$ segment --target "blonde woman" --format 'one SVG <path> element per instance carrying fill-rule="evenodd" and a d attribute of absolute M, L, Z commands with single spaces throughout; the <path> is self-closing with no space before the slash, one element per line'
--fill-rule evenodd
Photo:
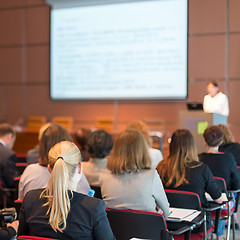
<path fill-rule="evenodd" d="M 45 237 L 49 237 L 66 240 L 71 239 L 114 239 L 105 211 L 105 206 L 104 201 L 76 192 L 77 184 L 82 176 L 81 165 L 81 155 L 79 149 L 73 142 L 63 141 L 51 148 L 48 155 L 49 161 L 48 169 L 51 173 L 46 189 L 41 189 L 29 191 L 24 198 L 20 216 L 18 235 L 31 235 Z"/>
<path fill-rule="evenodd" d="M 240 144 L 236 142 L 235 143 L 234 137 L 232 133 L 229 128 L 225 125 L 219 124 L 221 125 L 217 125 L 222 131 L 224 136 L 223 137 L 223 141 L 221 145 L 219 147 L 219 151 L 222 152 L 228 152 L 232 153 L 235 159 L 237 166 L 240 166 Z"/>
<path fill-rule="evenodd" d="M 152 140 L 149 134 L 149 130 L 147 124 L 144 122 L 140 120 L 135 121 L 131 122 L 127 125 L 127 129 L 135 129 L 139 131 L 141 133 L 148 144 L 149 148 L 149 152 L 152 162 L 152 168 L 155 169 L 160 161 L 163 159 L 162 152 L 158 149 L 152 148 Z"/>
<path fill-rule="evenodd" d="M 160 179 L 155 169 L 151 169 L 151 159 L 149 155 L 148 147 L 147 143 L 142 135 L 138 130 L 132 129 L 128 129 L 121 133 L 115 141 L 111 154 L 106 167 L 112 172 L 100 174 L 99 180 L 103 198 L 108 208 L 142 210 L 155 212 L 160 208 L 166 218 L 169 214 L 169 204 Z"/>

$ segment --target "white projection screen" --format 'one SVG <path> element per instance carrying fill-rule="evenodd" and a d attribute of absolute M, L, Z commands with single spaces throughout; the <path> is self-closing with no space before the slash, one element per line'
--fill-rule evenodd
<path fill-rule="evenodd" d="M 50 97 L 54 100 L 183 100 L 187 98 L 187 56 L 188 0 L 160 0 L 138 1 L 114 1 L 72 0 L 68 1 L 54 0 L 46 0 L 52 6 L 51 13 L 50 67 Z"/>

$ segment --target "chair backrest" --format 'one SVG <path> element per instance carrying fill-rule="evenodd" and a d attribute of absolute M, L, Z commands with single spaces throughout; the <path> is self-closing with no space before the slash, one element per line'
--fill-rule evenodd
<path fill-rule="evenodd" d="M 46 117 L 42 116 L 28 116 L 27 121 L 27 130 L 31 132 L 38 132 L 41 127 L 45 122 L 46 124 Z"/>
<path fill-rule="evenodd" d="M 226 183 L 224 179 L 225 178 L 219 177 L 214 176 L 214 178 L 216 182 L 217 183 L 219 188 L 220 188 L 221 192 L 226 193 L 227 190 Z"/>
<path fill-rule="evenodd" d="M 73 125 L 73 118 L 71 117 L 63 117 L 57 116 L 53 118 L 52 121 L 54 124 L 58 124 L 64 127 L 69 131 L 72 131 Z"/>
<path fill-rule="evenodd" d="M 20 240 L 57 240 L 59 239 L 48 238 L 33 236 L 21 235 L 23 236 L 18 236 L 17 239 Z"/>
<path fill-rule="evenodd" d="M 27 166 L 27 163 L 25 162 L 17 162 L 16 165 L 16 167 L 18 171 L 19 175 L 21 175 Z"/>
<path fill-rule="evenodd" d="M 165 189 L 166 194 L 171 207 L 183 208 L 190 209 L 195 209 L 200 211 L 202 207 L 201 206 L 201 202 L 198 194 L 194 193 L 195 192 L 183 191 L 175 190 Z"/>
<path fill-rule="evenodd" d="M 122 210 L 110 209 L 106 209 L 107 214 L 111 227 L 116 239 L 121 240 L 130 239 L 134 237 L 144 239 L 162 239 L 167 240 L 172 238 L 171 234 L 167 230 L 166 223 L 164 218 L 162 214 L 153 212 L 142 211 L 136 210 Z"/>

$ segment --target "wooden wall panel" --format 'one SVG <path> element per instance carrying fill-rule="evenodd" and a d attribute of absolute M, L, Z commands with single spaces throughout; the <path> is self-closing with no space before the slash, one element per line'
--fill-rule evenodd
<path fill-rule="evenodd" d="M 8 45 L 15 44 L 17 45 L 22 44 L 23 40 L 23 30 L 22 26 L 23 20 L 23 13 L 22 9 L 14 9 L 8 10 L 10 9 L 6 10 L 1 10 L 0 13 L 0 31 L 1 35 L 0 40 L 0 45 Z"/>
<path fill-rule="evenodd" d="M 231 32 L 238 31 L 239 33 L 240 29 L 240 13 L 239 15 L 240 11 L 240 1 L 238 0 L 230 0 L 229 3 L 229 29 Z"/>
<path fill-rule="evenodd" d="M 45 0 L 25 0 L 27 6 L 30 6 L 41 5 L 45 4 Z"/>
<path fill-rule="evenodd" d="M 224 32 L 225 30 L 225 0 L 190 0 L 189 3 L 189 34 L 209 33 L 213 33 Z"/>
<path fill-rule="evenodd" d="M 24 91 L 24 87 L 20 85 L 13 85 L 11 86 L 7 86 L 6 89 L 6 102 L 5 102 L 7 109 L 6 118 L 9 123 L 14 124 L 19 121 L 24 121 L 24 119 L 26 107 L 24 104 L 24 97 L 25 93 Z"/>
<path fill-rule="evenodd" d="M 188 61 L 189 69 L 189 78 L 221 78 L 225 76 L 225 35 L 214 35 L 212 36 L 205 36 L 193 37 L 189 38 L 189 63 Z"/>
<path fill-rule="evenodd" d="M 36 43 L 40 44 L 45 43 L 49 43 L 50 35 L 49 37 L 50 31 L 50 8 L 47 6 L 39 6 L 41 7 L 37 7 L 27 8 L 26 12 L 27 30 L 27 43 L 29 44 Z"/>
<path fill-rule="evenodd" d="M 229 77 L 232 78 L 236 78 L 240 79 L 240 42 L 240 32 L 237 34 L 230 35 L 229 40 Z M 240 18 L 239 20 L 239 25 L 240 23 Z"/>
<path fill-rule="evenodd" d="M 5 9 L 14 7 L 14 8 L 18 7 L 23 6 L 24 2 L 23 4 L 24 0 L 0 0 L 0 9 Z"/>
<path fill-rule="evenodd" d="M 31 46 L 27 48 L 27 82 L 31 83 L 35 83 L 38 82 L 43 84 L 49 84 L 50 72 L 50 65 L 49 46 Z"/>
<path fill-rule="evenodd" d="M 4 84 L 14 83 L 18 83 L 22 82 L 22 70 L 23 72 L 22 65 L 22 48 L 0 48 L 0 72 L 1 76 L 0 79 L 0 83 L 6 83 Z"/>

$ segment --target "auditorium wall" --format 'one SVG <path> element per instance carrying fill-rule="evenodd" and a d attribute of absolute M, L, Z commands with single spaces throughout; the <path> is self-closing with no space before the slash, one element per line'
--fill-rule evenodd
<path fill-rule="evenodd" d="M 94 127 L 97 117 L 111 118 L 115 120 L 115 130 L 122 131 L 130 120 L 143 119 L 149 121 L 164 121 L 166 131 L 170 133 L 178 127 L 179 111 L 186 111 L 186 101 L 132 102 L 105 102 L 51 101 L 49 97 L 49 67 L 50 55 L 49 51 L 50 33 L 50 7 L 42 0 L 0 0 L 0 121 L 6 121 L 12 124 L 19 124 L 25 126 L 27 115 L 46 116 L 49 121 L 55 116 L 72 116 L 74 120 L 74 129 L 81 126 Z M 237 140 L 240 141 L 240 115 L 239 111 L 240 77 L 240 14 L 240 0 L 228 0 L 228 10 L 226 0 L 189 0 L 189 56 L 188 71 L 189 83 L 188 87 L 189 91 L 188 101 L 194 101 L 201 102 L 206 92 L 207 81 L 217 80 L 223 92 L 228 92 L 230 107 L 229 125 Z M 229 16 L 229 52 L 226 52 L 226 16 Z M 229 81 L 225 81 L 228 75 Z"/>

